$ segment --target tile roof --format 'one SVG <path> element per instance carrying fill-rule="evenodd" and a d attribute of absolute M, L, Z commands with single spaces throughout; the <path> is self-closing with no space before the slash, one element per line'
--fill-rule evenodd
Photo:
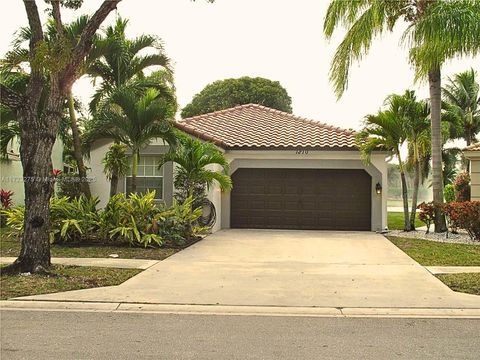
<path fill-rule="evenodd" d="M 476 143 L 469 146 L 464 149 L 464 150 L 469 151 L 480 151 L 480 142 L 478 143 Z"/>
<path fill-rule="evenodd" d="M 176 122 L 178 128 L 198 138 L 212 142 L 223 148 L 311 148 L 356 150 L 355 137 L 355 132 L 328 125 L 317 121 L 304 118 L 256 104 L 248 104 L 189 118 Z"/>

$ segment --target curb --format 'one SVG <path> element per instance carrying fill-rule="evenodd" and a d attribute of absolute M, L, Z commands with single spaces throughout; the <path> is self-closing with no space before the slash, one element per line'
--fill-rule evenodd
<path fill-rule="evenodd" d="M 171 304 L 150 304 L 107 302 L 73 302 L 8 300 L 0 302 L 0 310 L 47 311 L 107 312 L 124 313 L 149 313 L 195 315 L 218 315 L 241 316 L 293 316 L 316 317 L 361 317 L 384 318 L 459 318 L 480 319 L 480 308 L 473 309 L 459 308 L 352 308 L 314 307 L 279 307 L 257 306 L 233 306 L 211 305 Z"/>

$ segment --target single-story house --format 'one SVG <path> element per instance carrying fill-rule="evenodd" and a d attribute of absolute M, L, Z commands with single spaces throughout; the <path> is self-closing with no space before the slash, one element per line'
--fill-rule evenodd
<path fill-rule="evenodd" d="M 464 154 L 466 158 L 470 160 L 471 190 L 471 201 L 480 201 L 480 143 L 475 144 L 471 145 L 464 150 Z"/>
<path fill-rule="evenodd" d="M 209 197 L 216 209 L 217 219 L 213 231 L 226 228 L 320 229 L 325 230 L 383 230 L 387 225 L 387 152 L 379 150 L 373 154 L 369 165 L 364 164 L 355 143 L 355 133 L 350 131 L 255 104 L 248 104 L 178 121 L 175 126 L 192 136 L 216 144 L 228 160 L 234 189 L 225 193 L 215 186 L 209 190 Z M 160 155 L 169 149 L 162 142 L 153 142 L 141 152 L 139 166 L 139 191 L 143 188 L 156 189 L 158 199 L 170 204 L 174 193 L 173 184 L 174 166 L 168 163 L 161 169 L 155 168 Z M 91 153 L 91 163 L 92 175 L 97 179 L 91 185 L 92 193 L 100 195 L 102 205 L 108 201 L 109 182 L 104 177 L 101 161 L 111 142 L 106 140 L 96 143 Z M 120 182 L 121 191 L 128 190 L 129 181 L 128 176 Z"/>

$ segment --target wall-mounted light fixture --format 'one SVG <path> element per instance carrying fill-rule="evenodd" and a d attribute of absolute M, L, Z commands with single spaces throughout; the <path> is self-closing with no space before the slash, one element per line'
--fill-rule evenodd
<path fill-rule="evenodd" d="M 382 192 L 382 187 L 380 183 L 377 183 L 375 188 L 376 190 L 376 194 L 381 194 Z"/>

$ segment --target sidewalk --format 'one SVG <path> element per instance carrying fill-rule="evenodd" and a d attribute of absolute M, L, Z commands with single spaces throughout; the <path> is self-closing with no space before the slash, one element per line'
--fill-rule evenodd
<path fill-rule="evenodd" d="M 109 258 L 51 258 L 52 264 L 60 265 L 75 266 L 104 267 L 113 268 L 139 269 L 144 270 L 158 263 L 160 261 L 156 260 L 130 259 Z M 0 264 L 9 264 L 14 262 L 16 258 L 14 257 L 0 257 Z"/>

